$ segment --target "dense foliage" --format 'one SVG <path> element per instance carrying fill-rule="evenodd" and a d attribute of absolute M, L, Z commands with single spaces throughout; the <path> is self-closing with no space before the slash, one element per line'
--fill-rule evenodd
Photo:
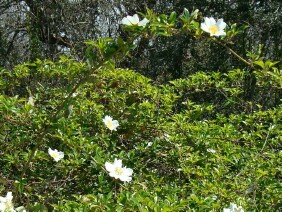
<path fill-rule="evenodd" d="M 0 72 L 0 116 L 0 133 L 1 197 L 9 191 L 13 193 L 13 203 L 15 207 L 23 206 L 29 211 L 218 211 L 229 207 L 230 203 L 235 203 L 246 211 L 281 211 L 282 146 L 281 123 L 282 108 L 281 103 L 282 73 L 277 62 L 261 56 L 261 48 L 257 51 L 248 51 L 246 58 L 241 56 L 229 47 L 246 27 L 233 24 L 225 28 L 227 36 L 213 37 L 200 27 L 204 18 L 197 9 L 190 13 L 186 8 L 180 15 L 173 11 L 168 15 L 155 13 L 147 8 L 145 16 L 149 24 L 135 24 L 122 26 L 128 38 L 99 38 L 94 41 L 85 41 L 86 51 L 83 62 L 71 56 L 62 56 L 57 60 L 46 60 L 38 59 L 15 66 L 11 70 L 3 68 Z M 240 66 L 220 71 L 211 70 L 204 72 L 197 69 L 187 77 L 172 80 L 164 84 L 159 84 L 135 71 L 123 68 L 116 68 L 131 58 L 143 39 L 175 38 L 185 36 L 222 47 L 240 62 Z M 114 174 L 110 173 L 114 159 L 121 159 L 129 174 L 133 169 L 132 178 L 112 177 L 121 175 L 124 170 L 119 167 Z M 115 120 L 115 124 L 105 121 L 108 115 Z"/>
<path fill-rule="evenodd" d="M 246 210 L 269 211 L 279 210 L 281 198 L 281 125 L 282 105 L 265 110 L 256 102 L 244 101 L 242 97 L 244 93 L 244 70 L 229 70 L 225 75 L 215 72 L 209 75 L 202 73 L 191 75 L 188 79 L 176 80 L 165 86 L 153 86 L 150 80 L 130 70 L 114 69 L 89 69 L 83 64 L 68 58 L 61 58 L 59 62 L 43 61 L 17 66 L 12 73 L 2 71 L 1 80 L 1 87 L 4 92 L 1 96 L 1 171 L 2 191 L 11 190 L 15 193 L 15 202 L 20 205 L 43 211 L 43 207 L 49 209 L 54 208 L 60 211 L 84 210 L 159 211 L 199 210 L 203 211 L 218 210 L 232 202 L 240 203 Z M 121 158 L 126 165 L 134 170 L 133 181 L 125 184 L 111 179 L 104 168 L 105 161 L 113 161 L 114 158 Z M 268 73 L 256 75 L 257 81 L 262 83 L 267 76 L 274 89 L 281 89 L 281 74 L 271 77 Z M 116 132 L 106 128 L 101 119 L 106 115 L 110 115 L 119 121 L 120 125 Z M 46 151 L 50 147 L 65 152 L 65 158 L 57 163 L 53 161 Z M 76 95 L 69 95 L 73 87 L 87 72 L 91 75 L 87 79 L 76 91 Z M 257 92 L 263 92 L 263 86 L 259 82 L 256 86 Z M 34 97 L 34 106 L 28 103 L 28 96 Z M 222 93 L 221 102 L 213 98 Z M 206 101 L 195 101 L 195 96 Z"/>

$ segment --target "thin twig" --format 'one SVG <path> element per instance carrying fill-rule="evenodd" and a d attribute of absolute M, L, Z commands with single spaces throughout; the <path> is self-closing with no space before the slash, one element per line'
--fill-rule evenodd
<path fill-rule="evenodd" d="M 212 39 L 213 41 L 227 49 L 229 51 L 240 60 L 246 64 L 247 65 L 251 67 L 254 67 L 251 65 L 253 64 L 249 62 L 242 57 L 232 49 L 225 44 L 216 39 Z"/>
<path fill-rule="evenodd" d="M 265 141 L 261 150 L 260 153 L 262 153 L 265 147 L 268 140 L 269 134 L 271 130 L 273 127 L 273 125 L 271 124 L 268 131 Z"/>

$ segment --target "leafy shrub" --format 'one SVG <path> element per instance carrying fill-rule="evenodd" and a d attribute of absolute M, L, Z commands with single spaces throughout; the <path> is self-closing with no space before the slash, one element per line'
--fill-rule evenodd
<path fill-rule="evenodd" d="M 131 70 L 115 68 L 114 61 L 120 61 L 134 47 L 121 39 L 106 38 L 93 42 L 87 42 L 86 62 L 77 62 L 73 58 L 64 56 L 58 62 L 38 60 L 16 66 L 12 71 L 1 70 L 0 75 L 1 94 L 0 99 L 1 126 L 0 137 L 0 156 L 2 192 L 12 191 L 14 195 L 13 201 L 16 206 L 24 205 L 28 211 L 209 211 L 218 211 L 236 203 L 246 210 L 257 211 L 279 211 L 281 207 L 281 116 L 281 71 L 276 66 L 277 62 L 266 61 L 249 52 L 250 61 L 238 57 L 253 69 L 240 69 L 228 70 L 224 73 L 215 72 L 205 73 L 200 71 L 184 79 L 179 79 L 164 85 L 157 85 L 149 79 Z M 176 29 L 170 29 L 176 21 L 176 14 L 172 12 L 169 18 L 162 14 L 159 18 L 155 17 L 151 10 L 147 17 L 156 22 L 151 25 L 152 33 L 161 36 L 170 36 Z M 186 10 L 183 17 L 184 29 L 199 36 L 203 33 L 196 21 L 198 10 L 191 14 Z M 133 32 L 133 41 L 139 33 L 145 33 L 146 25 L 130 27 Z M 124 167 L 111 166 L 111 171 L 104 165 L 120 159 Z M 127 166 L 128 182 L 122 182 L 122 173 Z M 110 123 L 104 123 L 107 116 Z M 1 205 L 5 198 L 0 198 Z M 133 173 L 131 182 L 131 168 Z"/>
<path fill-rule="evenodd" d="M 2 91 L 0 107 L 1 115 L 1 144 L 2 190 L 12 190 L 15 194 L 15 202 L 20 205 L 24 205 L 31 210 L 88 211 L 102 211 L 106 210 L 129 211 L 176 211 L 199 210 L 203 211 L 218 210 L 229 205 L 229 202 L 236 202 L 249 210 L 279 210 L 281 170 L 281 127 L 280 118 L 282 111 L 280 105 L 265 110 L 252 102 L 244 101 L 243 70 L 232 70 L 223 75 L 219 73 L 204 74 L 200 72 L 185 79 L 173 81 L 168 85 L 162 86 L 152 85 L 150 80 L 130 70 L 117 69 L 109 70 L 104 69 L 90 70 L 85 65 L 70 58 L 63 57 L 59 62 L 43 61 L 18 66 L 11 72 L 1 70 L 1 83 Z M 125 184 L 110 178 L 104 167 L 105 161 L 113 161 L 114 158 L 120 158 L 126 166 L 134 170 L 133 181 Z M 101 119 L 107 115 L 114 117 L 120 124 L 116 131 L 108 130 Z M 64 151 L 65 158 L 57 163 L 47 154 L 48 147 Z M 34 106 L 27 101 L 31 95 L 34 100 Z M 80 85 L 72 93 L 73 85 Z M 256 75 L 258 81 L 262 80 L 260 75 Z M 85 80 L 85 72 L 90 73 Z M 215 92 L 222 93 L 221 97 Z"/>

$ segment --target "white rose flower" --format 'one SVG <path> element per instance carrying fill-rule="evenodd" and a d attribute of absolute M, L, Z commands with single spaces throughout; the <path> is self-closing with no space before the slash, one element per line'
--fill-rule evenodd
<path fill-rule="evenodd" d="M 241 207 L 243 206 L 238 206 L 234 203 L 230 203 L 230 208 L 225 208 L 224 207 L 223 212 L 244 212 L 243 208 Z"/>
<path fill-rule="evenodd" d="M 15 209 L 14 208 L 12 201 L 13 198 L 12 193 L 13 192 L 7 192 L 7 193 L 6 197 L 1 197 L 0 195 L 0 211 L 3 212 L 26 212 L 25 208 L 22 206 L 19 207 Z"/>
<path fill-rule="evenodd" d="M 222 36 L 226 35 L 226 32 L 224 31 L 226 26 L 226 23 L 222 20 L 224 19 L 220 19 L 216 22 L 214 18 L 213 17 L 207 18 L 209 17 L 205 17 L 205 22 L 203 23 L 201 23 L 201 29 L 208 33 L 210 33 L 210 36 Z"/>
<path fill-rule="evenodd" d="M 2 212 L 7 211 L 11 212 L 10 211 L 14 212 L 15 211 L 14 208 L 12 201 L 13 198 L 12 193 L 13 192 L 7 192 L 7 193 L 6 197 L 0 197 L 0 211 Z"/>
<path fill-rule="evenodd" d="M 124 25 L 130 26 L 135 25 L 143 27 L 147 26 L 146 25 L 149 21 L 149 20 L 145 18 L 141 21 L 140 22 L 139 18 L 137 14 L 132 15 L 134 16 L 129 16 L 128 14 L 128 16 L 123 18 L 121 22 Z"/>
<path fill-rule="evenodd" d="M 49 155 L 57 162 L 63 158 L 64 158 L 64 153 L 63 152 L 59 152 L 57 149 L 53 150 L 50 148 L 48 150 Z"/>
<path fill-rule="evenodd" d="M 116 179 L 120 179 L 121 181 L 128 182 L 132 180 L 131 174 L 132 176 L 133 171 L 132 169 L 124 167 L 122 167 L 122 160 L 116 159 L 115 158 L 114 163 L 112 163 L 106 162 L 105 165 L 106 170 L 108 171 L 110 176 L 115 178 Z"/>
<path fill-rule="evenodd" d="M 118 121 L 117 120 L 113 120 L 112 117 L 111 117 L 107 115 L 107 116 L 104 117 L 103 121 L 108 128 L 112 131 L 114 130 L 115 132 L 116 130 L 119 125 Z"/>
<path fill-rule="evenodd" d="M 153 145 L 153 142 L 148 142 L 147 147 L 149 147 Z"/>

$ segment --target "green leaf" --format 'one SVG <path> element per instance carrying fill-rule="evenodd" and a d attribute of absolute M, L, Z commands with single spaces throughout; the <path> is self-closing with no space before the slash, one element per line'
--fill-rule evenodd
<path fill-rule="evenodd" d="M 263 61 L 257 61 L 253 62 L 253 63 L 259 66 L 263 69 L 265 68 L 265 65 Z"/>
<path fill-rule="evenodd" d="M 168 19 L 168 23 L 172 25 L 174 25 L 175 24 L 177 15 L 176 12 L 172 12 L 169 17 Z"/>

